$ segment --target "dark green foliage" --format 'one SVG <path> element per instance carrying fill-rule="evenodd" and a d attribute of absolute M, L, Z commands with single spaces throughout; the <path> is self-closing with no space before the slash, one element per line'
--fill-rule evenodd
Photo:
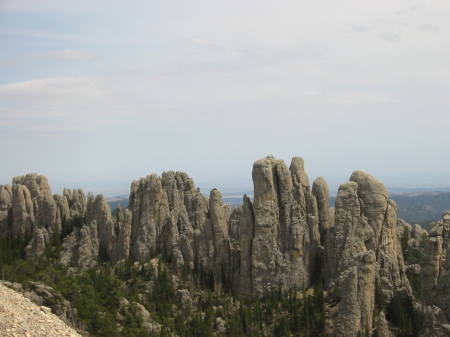
<path fill-rule="evenodd" d="M 423 322 L 423 317 L 421 312 L 417 311 L 414 307 L 413 302 L 410 298 L 406 300 L 402 300 L 400 297 L 394 296 L 387 308 L 386 317 L 389 320 L 397 327 L 397 336 L 401 337 L 418 336 L 418 334 Z"/>
<path fill-rule="evenodd" d="M 416 300 L 420 302 L 422 298 L 421 283 L 421 275 L 407 274 L 407 277 L 409 281 L 410 285 L 412 289 L 413 294 Z"/>
<path fill-rule="evenodd" d="M 83 216 L 78 216 L 63 223 L 61 231 L 54 230 L 51 236 L 42 260 L 37 265 L 23 260 L 26 246 L 30 238 L 29 232 L 19 239 L 7 234 L 0 241 L 0 276 L 4 279 L 21 283 L 26 286 L 28 280 L 41 281 L 55 289 L 77 309 L 80 318 L 86 321 L 91 336 L 96 337 L 111 336 L 140 337 L 151 336 L 143 327 L 143 318 L 134 303 L 141 303 L 150 314 L 153 320 L 162 325 L 160 336 L 179 336 L 183 337 L 206 336 L 250 336 L 254 337 L 271 336 L 324 336 L 325 309 L 326 305 L 323 286 L 318 273 L 314 277 L 314 286 L 310 289 L 285 291 L 281 287 L 273 292 L 251 298 L 237 298 L 224 292 L 213 292 L 214 278 L 212 273 L 199 270 L 192 272 L 187 265 L 183 268 L 180 279 L 175 282 L 162 256 L 160 257 L 157 269 L 153 269 L 148 257 L 136 262 L 130 258 L 112 269 L 105 249 L 100 246 L 100 255 L 97 268 L 83 272 L 70 272 L 57 264 L 63 239 L 77 228 L 83 227 L 85 221 Z M 421 316 L 414 311 L 411 303 L 404 304 L 393 302 L 389 305 L 389 318 L 398 328 L 399 336 L 416 336 L 421 323 Z M 189 290 L 192 298 L 192 304 L 182 304 L 178 298 L 176 287 Z M 384 310 L 386 306 L 380 287 L 376 289 L 376 310 Z M 421 296 L 415 291 L 420 288 L 420 279 L 409 279 L 416 299 Z M 120 304 L 123 297 L 131 304 L 125 308 Z M 320 261 L 316 261 L 316 267 L 320 270 Z M 361 332 L 362 337 L 368 332 Z"/>
<path fill-rule="evenodd" d="M 36 279 L 36 274 L 39 272 L 40 268 L 31 261 L 26 261 L 22 259 L 14 259 L 11 263 L 7 264 L 3 264 L 0 266 L 1 270 L 1 278 L 4 280 L 8 280 L 13 282 L 22 283 L 27 281 Z"/>
<path fill-rule="evenodd" d="M 404 252 L 403 254 L 405 263 L 407 265 L 416 264 L 420 264 L 423 255 L 422 250 L 414 247 L 408 247 Z"/>
<path fill-rule="evenodd" d="M 32 236 L 31 232 L 27 229 L 23 235 L 19 235 L 15 238 L 10 231 L 0 236 L 0 265 L 13 263 L 14 260 L 19 259 L 25 258 L 25 249 L 30 241 Z"/>
<path fill-rule="evenodd" d="M 62 241 L 66 236 L 71 234 L 74 228 L 82 228 L 85 223 L 85 216 L 81 214 L 78 214 L 68 220 L 63 220 L 61 226 L 60 240 Z"/>
<path fill-rule="evenodd" d="M 46 260 L 51 260 L 55 261 L 59 259 L 60 258 L 61 244 L 61 235 L 60 230 L 56 228 L 51 235 L 49 244 L 46 245 L 45 249 L 44 256 Z"/>
<path fill-rule="evenodd" d="M 405 257 L 408 246 L 408 243 L 410 239 L 410 231 L 409 227 L 405 226 L 403 234 L 401 241 L 402 252 L 404 257 Z"/>
<path fill-rule="evenodd" d="M 157 273 L 158 277 L 155 283 L 149 299 L 149 304 L 155 313 L 157 313 L 160 318 L 165 318 L 170 317 L 172 307 L 175 302 L 176 298 L 174 289 L 171 280 L 171 276 L 168 272 L 166 268 L 162 268 L 161 264 L 159 263 Z"/>

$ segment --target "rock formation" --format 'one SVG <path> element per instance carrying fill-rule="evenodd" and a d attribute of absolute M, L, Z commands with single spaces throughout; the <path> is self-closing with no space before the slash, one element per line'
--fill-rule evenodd
<path fill-rule="evenodd" d="M 360 171 L 355 171 L 351 176 L 350 181 L 340 186 L 336 200 L 334 216 L 334 226 L 328 230 L 325 245 L 324 267 L 322 272 L 330 297 L 343 299 L 339 305 L 339 313 L 335 332 L 340 335 L 355 336 L 360 332 L 372 331 L 374 300 L 376 292 L 381 293 L 388 304 L 394 296 L 395 292 L 405 289 L 408 295 L 412 293 L 406 275 L 400 241 L 400 236 L 397 230 L 396 205 L 393 201 L 389 200 L 387 190 L 381 182 L 368 174 Z M 351 309 L 351 303 L 357 303 L 358 310 Z M 360 268 L 365 276 L 360 277 Z M 367 282 L 362 285 L 356 282 Z"/>
<path fill-rule="evenodd" d="M 370 250 L 359 255 L 359 260 L 357 265 L 349 268 L 340 276 L 341 280 L 339 290 L 341 294 L 341 301 L 339 304 L 339 309 L 335 324 L 335 329 L 334 333 L 338 336 L 358 336 L 361 332 L 372 331 L 372 327 L 375 298 L 375 253 Z"/>
<path fill-rule="evenodd" d="M 10 230 L 10 223 L 12 219 L 12 193 L 11 186 L 7 185 L 0 185 L 0 235 L 2 235 Z"/>
<path fill-rule="evenodd" d="M 328 185 L 326 181 L 322 176 L 314 180 L 312 188 L 312 192 L 317 202 L 318 213 L 319 221 L 319 230 L 321 239 L 320 241 L 323 246 L 325 240 L 328 229 L 333 226 L 333 220 L 331 217 L 329 207 L 329 194 Z"/>
<path fill-rule="evenodd" d="M 347 183 L 340 185 L 334 210 L 330 210 L 328 186 L 323 177 L 315 179 L 311 188 L 302 157 L 294 157 L 289 167 L 281 160 L 269 156 L 255 162 L 253 166 L 254 199 L 243 195 L 243 204 L 234 208 L 224 204 L 222 194 L 216 189 L 211 190 L 208 198 L 203 195 L 186 173 L 169 171 L 159 176 L 153 174 L 132 183 L 128 208 L 117 208 L 117 214 L 114 218 L 103 195 L 84 194 L 83 190 L 64 190 L 63 195 L 52 195 L 46 177 L 34 174 L 14 178 L 12 186 L 0 185 L 0 235 L 10 232 L 15 237 L 31 235 L 26 251 L 27 258 L 37 262 L 45 255 L 46 247 L 55 235 L 64 232 L 59 262 L 65 266 L 85 270 L 107 261 L 115 265 L 130 259 L 144 263 L 156 255 L 164 256 L 172 273 L 180 276 L 187 270 L 196 272 L 200 282 L 217 291 L 226 291 L 242 297 L 255 296 L 280 289 L 301 289 L 323 279 L 329 301 L 335 303 L 334 333 L 339 336 L 356 336 L 361 333 L 376 332 L 381 337 L 389 334 L 387 305 L 394 299 L 423 313 L 425 318 L 421 334 L 445 335 L 450 317 L 450 265 L 446 258 L 450 245 L 450 212 L 445 213 L 442 220 L 433 225 L 429 235 L 417 225 L 412 226 L 397 218 L 395 201 L 389 200 L 387 190 L 381 182 L 367 173 L 355 170 Z M 407 274 L 414 279 L 421 275 L 423 304 L 415 303 Z M 406 267 L 403 254 L 414 250 L 424 257 L 421 262 L 413 260 Z"/>
<path fill-rule="evenodd" d="M 87 330 L 87 325 L 83 320 L 79 318 L 76 310 L 71 303 L 66 300 L 59 292 L 41 282 L 28 282 L 28 290 L 24 290 L 21 284 L 12 282 L 0 281 L 0 284 L 22 294 L 26 298 L 40 307 L 45 306 L 50 308 L 52 313 L 64 322 L 70 327 L 77 330 L 81 334 L 85 336 L 90 335 L 84 330 Z"/>
<path fill-rule="evenodd" d="M 450 336 L 448 322 L 450 322 L 450 294 L 448 290 L 450 286 L 450 261 L 446 258 L 449 254 L 450 244 L 450 210 L 443 214 L 442 220 L 431 225 L 431 229 L 429 234 L 430 238 L 426 242 L 423 252 L 421 267 L 421 272 L 423 304 L 426 307 L 424 327 L 420 333 L 426 335 L 429 331 L 440 330 L 447 331 Z"/>
<path fill-rule="evenodd" d="M 256 162 L 253 167 L 254 197 L 253 207 L 254 229 L 251 260 L 252 264 L 251 288 L 260 294 L 269 291 L 273 291 L 280 287 L 290 289 L 295 286 L 299 289 L 309 284 L 314 269 L 315 255 L 320 239 L 316 201 L 309 188 L 309 179 L 304 170 L 303 159 L 294 157 L 289 169 L 282 160 L 276 160 L 273 156 L 269 156 Z"/>

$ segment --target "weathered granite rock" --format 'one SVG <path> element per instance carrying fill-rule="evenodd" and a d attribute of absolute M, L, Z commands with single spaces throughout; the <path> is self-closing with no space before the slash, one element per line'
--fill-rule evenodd
<path fill-rule="evenodd" d="M 243 215 L 243 205 L 238 205 L 233 209 L 231 214 L 228 220 L 229 224 L 229 233 L 230 239 L 234 240 L 235 242 L 239 242 L 240 230 L 240 225 L 241 219 Z"/>
<path fill-rule="evenodd" d="M 243 195 L 243 205 L 242 216 L 240 222 L 239 242 L 240 244 L 240 268 L 239 295 L 252 295 L 253 284 L 252 279 L 252 249 L 254 233 L 254 216 L 252 203 L 247 195 Z"/>
<path fill-rule="evenodd" d="M 71 234 L 65 237 L 61 248 L 60 261 L 61 265 L 68 267 L 76 267 L 85 270 L 95 267 L 99 258 L 99 241 L 96 221 L 94 220 L 89 225 L 85 225 L 80 228 L 76 227 Z"/>
<path fill-rule="evenodd" d="M 210 215 L 214 238 L 213 242 L 214 250 L 214 281 L 215 289 L 220 290 L 231 284 L 231 278 L 230 242 L 229 240 L 227 219 L 228 219 L 231 213 L 231 209 L 228 204 L 224 206 L 223 202 L 223 198 L 221 194 L 217 189 L 213 189 L 210 193 L 209 204 Z"/>
<path fill-rule="evenodd" d="M 44 228 L 36 228 L 35 232 L 26 248 L 26 259 L 38 263 L 42 254 L 44 253 L 46 245 L 49 241 L 49 236 L 48 231 Z"/>
<path fill-rule="evenodd" d="M 388 205 L 388 194 L 387 190 L 381 181 L 366 173 L 361 171 L 354 171 L 349 180 L 357 183 L 358 192 L 358 196 L 361 201 L 361 212 L 367 219 L 369 224 L 372 228 L 374 233 L 373 240 L 373 246 L 367 247 L 370 249 L 376 250 L 379 242 L 382 230 L 386 220 Z M 368 244 L 372 245 L 372 241 Z"/>
<path fill-rule="evenodd" d="M 376 336 L 379 337 L 390 337 L 394 335 L 389 331 L 389 328 L 387 320 L 386 321 L 385 313 L 381 311 L 379 314 L 376 325 Z"/>
<path fill-rule="evenodd" d="M 373 308 L 373 299 L 376 291 L 381 292 L 388 303 L 399 289 L 403 289 L 410 296 L 411 290 L 406 275 L 400 241 L 400 236 L 397 226 L 396 207 L 395 203 L 387 198 L 387 191 L 381 182 L 366 173 L 356 170 L 352 175 L 349 182 L 341 185 L 338 192 L 334 214 L 334 227 L 329 228 L 325 242 L 324 266 L 322 272 L 330 299 L 337 299 L 345 291 L 348 304 L 360 298 L 357 307 Z M 370 286 L 366 286 L 367 291 L 372 292 L 371 296 L 359 297 L 360 288 L 350 287 L 356 276 L 356 272 L 360 257 L 370 253 L 374 258 L 374 271 Z M 336 324 L 336 332 L 344 336 L 349 322 L 358 329 L 349 330 L 354 332 L 348 336 L 352 336 L 358 331 L 372 331 L 371 314 L 365 314 L 371 318 L 370 322 L 355 315 L 355 311 L 350 310 L 350 305 L 342 306 L 339 304 L 339 320 L 342 324 Z M 359 323 L 354 322 L 355 318 Z"/>
<path fill-rule="evenodd" d="M 447 258 L 450 248 L 450 210 L 444 213 L 442 220 L 434 224 L 430 232 L 431 237 L 427 240 L 424 248 L 421 266 L 423 303 L 427 306 L 435 306 L 440 308 L 448 320 L 450 319 L 450 294 L 448 290 L 450 286 L 450 259 Z"/>
<path fill-rule="evenodd" d="M 196 188 L 192 180 L 183 172 L 168 171 L 163 173 L 161 179 L 156 175 L 148 176 L 132 183 L 130 197 L 129 208 L 132 213 L 132 222 L 131 245 L 134 259 L 150 255 L 155 252 L 157 247 L 166 251 L 169 259 L 176 242 L 172 240 L 176 236 L 180 237 L 185 236 L 193 247 L 194 230 L 202 227 L 207 217 L 208 211 L 208 201 Z M 172 238 L 170 242 L 166 240 Z"/>
<path fill-rule="evenodd" d="M 131 231 L 132 213 L 127 209 L 122 209 L 119 204 L 117 209 L 115 227 L 116 236 L 116 240 L 114 243 L 111 255 L 111 260 L 114 265 L 121 261 L 128 260 L 130 252 Z"/>
<path fill-rule="evenodd" d="M 380 181 L 366 173 L 359 171 L 354 171 L 350 179 L 358 184 L 358 196 L 361 201 L 361 212 L 367 219 L 368 223 L 373 231 L 373 236 L 370 241 L 364 242 L 367 248 L 375 251 L 379 268 L 379 273 L 377 273 L 377 284 L 379 284 L 388 303 L 396 290 L 401 288 L 405 288 L 411 292 L 410 286 L 406 276 L 401 246 L 400 242 L 401 238 L 398 232 L 397 225 L 397 210 L 395 202 L 388 199 L 388 194 L 386 188 Z"/>
<path fill-rule="evenodd" d="M 339 304 L 338 313 L 335 324 L 335 336 L 358 336 L 362 333 L 371 332 L 372 328 L 375 291 L 375 264 L 376 260 L 374 251 L 368 251 L 363 253 L 359 257 L 360 261 L 353 267 L 348 268 L 341 277 L 342 278 L 339 289 L 341 294 L 341 300 Z"/>
<path fill-rule="evenodd" d="M 72 218 L 71 212 L 70 212 L 68 200 L 65 197 L 58 194 L 56 194 L 53 196 L 56 206 L 56 217 L 55 221 L 58 225 L 58 226 L 62 227 L 62 224 Z M 84 211 L 83 214 L 85 213 Z"/>
<path fill-rule="evenodd" d="M 12 207 L 12 190 L 10 185 L 0 185 L 0 210 L 3 210 L 1 211 L 8 209 Z"/>
<path fill-rule="evenodd" d="M 329 228 L 333 226 L 332 217 L 331 219 L 329 208 L 329 194 L 328 185 L 326 181 L 322 176 L 314 180 L 312 188 L 312 193 L 315 197 L 317 201 L 318 214 L 319 220 L 319 230 L 321 239 L 320 241 L 322 245 L 324 244 L 327 232 Z"/>
<path fill-rule="evenodd" d="M 83 189 L 73 189 L 73 190 L 64 188 L 63 193 L 63 197 L 67 200 L 69 209 L 70 209 L 70 216 L 72 217 L 78 214 L 85 214 L 87 206 L 87 201 Z"/>
<path fill-rule="evenodd" d="M 450 326 L 446 317 L 440 308 L 435 306 L 427 306 L 424 312 L 424 321 L 421 329 L 419 333 L 419 337 L 433 336 L 434 337 L 450 337 Z"/>
<path fill-rule="evenodd" d="M 12 191 L 11 186 L 7 185 L 0 185 L 0 236 L 9 231 L 10 229 L 12 217 Z"/>
<path fill-rule="evenodd" d="M 151 318 L 151 314 L 146 310 L 144 306 L 139 303 L 135 302 L 130 303 L 127 299 L 123 298 L 119 300 L 119 310 L 117 314 L 117 319 L 118 317 L 119 324 L 125 324 L 126 314 L 131 311 L 135 317 L 141 317 L 142 319 L 141 327 L 145 329 L 148 334 L 153 335 L 159 335 L 161 332 L 162 325 L 158 324 Z"/>
<path fill-rule="evenodd" d="M 186 289 L 181 289 L 177 290 L 177 296 L 178 300 L 181 304 L 182 309 L 185 310 L 189 310 L 192 304 L 192 298 L 190 292 Z"/>
<path fill-rule="evenodd" d="M 419 224 L 414 224 L 416 225 L 412 226 L 411 238 L 412 238 L 417 241 L 418 245 L 422 247 L 422 243 L 428 238 L 428 232 L 422 228 Z M 409 246 L 416 245 L 414 244 L 413 244 L 409 243 Z"/>
<path fill-rule="evenodd" d="M 41 227 L 45 227 L 52 232 L 56 224 L 56 204 L 46 177 L 33 173 L 20 177 L 13 178 L 13 208 L 14 218 L 13 231 L 14 235 L 23 234 L 26 229 L 32 230 L 34 225 Z"/>
<path fill-rule="evenodd" d="M 69 326 L 75 329 L 83 336 L 89 336 L 89 333 L 86 332 L 87 328 L 87 323 L 79 317 L 77 311 L 70 302 L 65 299 L 59 292 L 41 282 L 28 282 L 29 288 L 28 290 L 24 291 L 22 284 L 18 283 L 4 281 L 0 281 L 1 284 L 19 293 L 21 293 L 32 302 L 39 306 L 46 306 L 51 308 L 51 312 L 55 314 Z"/>
<path fill-rule="evenodd" d="M 75 189 L 73 190 L 64 188 L 63 195 L 56 194 L 53 196 L 57 209 L 56 214 L 56 218 L 55 222 L 60 226 L 65 222 L 66 222 L 75 216 L 85 216 L 87 209 L 87 201 L 83 189 Z"/>
<path fill-rule="evenodd" d="M 169 212 L 169 207 L 167 198 L 167 194 L 162 190 L 161 181 L 155 174 L 141 179 L 132 183 L 129 201 L 129 209 L 132 213 L 132 221 L 131 244 L 133 251 L 133 257 L 137 260 L 141 257 L 151 255 L 156 243 L 156 239 L 158 234 L 156 230 L 162 226 L 160 223 L 166 218 Z"/>
<path fill-rule="evenodd" d="M 309 180 L 304 170 L 303 159 L 294 157 L 289 170 L 283 160 L 277 160 L 272 156 L 256 161 L 253 167 L 254 197 L 253 207 L 254 219 L 254 235 L 252 245 L 252 283 L 254 291 L 258 293 L 275 290 L 280 286 L 289 289 L 295 286 L 300 289 L 303 285 L 308 285 L 312 274 L 316 257 L 315 252 L 320 241 L 318 226 L 317 206 L 314 197 L 309 188 Z"/>
<path fill-rule="evenodd" d="M 333 282 L 336 279 L 345 271 L 349 268 L 355 266 L 360 255 L 368 250 L 365 243 L 373 241 L 373 230 L 368 223 L 366 217 L 362 214 L 360 202 L 358 195 L 358 186 L 356 182 L 351 181 L 340 185 L 336 199 L 334 226 L 329 229 L 325 244 L 325 251 L 323 273 L 326 284 Z"/>
<path fill-rule="evenodd" d="M 35 216 L 34 205 L 27 187 L 21 184 L 14 184 L 12 188 L 12 213 L 13 217 L 12 222 L 12 234 L 16 237 L 20 235 L 24 236 L 26 232 L 31 233 L 35 223 Z"/>
<path fill-rule="evenodd" d="M 116 235 L 115 230 L 115 222 L 112 216 L 110 208 L 102 194 L 95 196 L 91 193 L 89 193 L 87 202 L 86 223 L 89 227 L 94 222 L 96 222 L 100 254 L 102 259 L 106 261 L 110 259 L 113 253 L 113 246 L 115 242 Z"/>

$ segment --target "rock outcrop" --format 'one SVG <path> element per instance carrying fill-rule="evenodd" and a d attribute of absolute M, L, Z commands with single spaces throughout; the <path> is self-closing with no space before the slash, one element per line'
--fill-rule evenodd
<path fill-rule="evenodd" d="M 339 306 L 339 313 L 335 331 L 338 335 L 349 336 L 356 336 L 359 332 L 372 331 L 374 299 L 377 292 L 381 293 L 386 302 L 390 302 L 396 292 L 402 289 L 406 290 L 407 294 L 412 294 L 406 275 L 399 235 L 397 229 L 396 206 L 394 202 L 388 199 L 388 192 L 382 183 L 368 174 L 360 171 L 355 171 L 351 176 L 350 181 L 340 186 L 336 200 L 334 216 L 334 226 L 328 230 L 325 245 L 324 267 L 322 271 L 330 298 L 343 298 Z M 358 283 L 358 272 L 361 264 L 367 276 L 362 278 L 364 282 L 369 281 L 362 286 Z M 351 309 L 350 303 L 357 304 L 358 310 Z M 361 313 L 358 308 L 367 308 Z"/>
<path fill-rule="evenodd" d="M 303 159 L 294 157 L 289 169 L 282 160 L 276 160 L 273 156 L 269 156 L 256 162 L 253 167 L 254 197 L 253 207 L 254 229 L 251 260 L 252 262 L 251 287 L 255 292 L 260 294 L 269 291 L 273 291 L 280 287 L 288 289 L 295 287 L 300 288 L 309 285 L 314 270 L 315 254 L 320 241 L 317 207 L 316 201 L 309 187 L 309 180 L 304 169 Z"/>
<path fill-rule="evenodd" d="M 31 237 L 26 250 L 27 259 L 38 262 L 45 254 L 47 246 L 59 233 L 64 233 L 59 262 L 64 266 L 85 270 L 107 261 L 115 265 L 131 259 L 143 264 L 155 255 L 163 255 L 172 273 L 180 277 L 187 271 L 195 271 L 201 283 L 216 291 L 226 291 L 242 297 L 257 296 L 280 289 L 302 289 L 321 279 L 324 283 L 329 301 L 333 301 L 334 334 L 340 336 L 355 336 L 359 334 L 376 332 L 380 336 L 390 335 L 391 314 L 385 307 L 394 300 L 424 314 L 425 320 L 420 334 L 445 335 L 450 317 L 450 265 L 446 257 L 450 246 L 450 211 L 444 214 L 443 219 L 432 226 L 429 237 L 419 225 L 412 226 L 397 218 L 396 204 L 389 197 L 386 187 L 377 179 L 362 171 L 354 171 L 349 181 L 340 186 L 334 209 L 330 209 L 328 185 L 323 177 L 315 179 L 311 188 L 302 157 L 294 157 L 289 167 L 281 160 L 269 156 L 254 162 L 252 173 L 254 188 L 253 201 L 244 194 L 242 204 L 233 209 L 224 203 L 221 192 L 213 188 L 208 197 L 204 196 L 186 173 L 169 171 L 159 176 L 153 174 L 132 183 L 128 208 L 118 208 L 114 218 L 104 196 L 89 193 L 87 198 L 82 190 L 64 190 L 63 195 L 52 195 L 46 178 L 35 174 L 14 178 L 12 186 L 0 185 L 0 236 L 10 232 L 14 237 Z M 415 280 L 421 275 L 423 300 L 422 306 L 414 300 L 407 275 Z M 147 315 L 139 306 L 123 303 L 124 308 L 131 308 Z M 149 317 L 149 332 L 154 328 Z M 403 254 L 409 259 L 406 266 Z"/>
<path fill-rule="evenodd" d="M 97 222 L 95 220 L 88 225 L 83 225 L 83 227 L 75 227 L 70 235 L 66 236 L 61 247 L 61 254 L 60 261 L 61 265 L 68 267 L 75 267 L 84 270 L 96 267 L 99 259 L 99 243 L 97 226 Z"/>
<path fill-rule="evenodd" d="M 10 232 L 14 238 L 21 237 L 27 240 L 31 239 L 26 250 L 26 255 L 29 260 L 39 261 L 52 234 L 61 232 L 63 224 L 68 221 L 76 214 L 84 215 L 86 211 L 86 201 L 83 190 L 71 190 L 65 189 L 63 196 L 57 194 L 52 195 L 51 190 L 46 177 L 32 173 L 23 176 L 14 178 L 12 186 L 6 185 L 0 186 L 0 235 Z"/>
<path fill-rule="evenodd" d="M 448 290 L 450 286 L 450 261 L 446 258 L 449 254 L 450 244 L 450 210 L 443 214 L 442 220 L 431 225 L 430 237 L 426 242 L 423 252 L 421 267 L 421 277 L 423 304 L 426 307 L 424 327 L 420 333 L 426 335 L 430 329 L 447 331 L 447 322 L 450 322 L 450 294 Z"/>
<path fill-rule="evenodd" d="M 24 290 L 21 284 L 12 282 L 2 281 L 1 280 L 0 285 L 7 287 L 19 293 L 39 307 L 48 307 L 50 311 L 69 327 L 76 330 L 81 336 L 88 336 L 90 335 L 86 332 L 87 326 L 86 322 L 79 318 L 77 311 L 70 302 L 63 298 L 63 296 L 57 291 L 41 282 L 29 282 L 29 289 Z M 5 300 L 3 297 L 1 301 Z"/>
<path fill-rule="evenodd" d="M 314 180 L 312 188 L 312 193 L 316 199 L 317 203 L 319 222 L 320 241 L 323 246 L 327 233 L 329 228 L 333 226 L 333 220 L 330 213 L 329 206 L 329 192 L 328 185 L 326 181 L 322 176 Z"/>
<path fill-rule="evenodd" d="M 371 250 L 359 255 L 359 260 L 356 266 L 348 268 L 340 277 L 341 278 L 339 290 L 341 294 L 341 300 L 339 304 L 339 309 L 335 324 L 335 335 L 340 336 L 357 336 L 366 331 L 371 332 L 372 328 L 375 299 L 375 253 Z"/>
<path fill-rule="evenodd" d="M 7 185 L 0 185 L 0 237 L 5 233 L 10 231 L 12 216 L 12 191 L 11 186 Z"/>

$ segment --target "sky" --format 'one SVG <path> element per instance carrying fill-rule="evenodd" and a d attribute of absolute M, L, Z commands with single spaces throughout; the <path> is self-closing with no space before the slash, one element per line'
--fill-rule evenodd
<path fill-rule="evenodd" d="M 254 161 L 271 154 L 289 164 L 293 156 L 303 157 L 310 182 L 322 175 L 333 190 L 348 180 L 353 170 L 364 170 L 382 181 L 389 187 L 450 187 L 450 3 L 446 1 L 369 1 L 363 0 L 231 1 L 136 1 L 0 0 L 0 184 L 11 184 L 12 177 L 34 172 L 47 176 L 54 193 L 61 193 L 63 187 L 78 188 L 108 195 L 127 193 L 132 180 L 170 170 L 187 172 L 202 190 L 216 187 L 222 191 L 252 190 L 251 172 Z"/>

